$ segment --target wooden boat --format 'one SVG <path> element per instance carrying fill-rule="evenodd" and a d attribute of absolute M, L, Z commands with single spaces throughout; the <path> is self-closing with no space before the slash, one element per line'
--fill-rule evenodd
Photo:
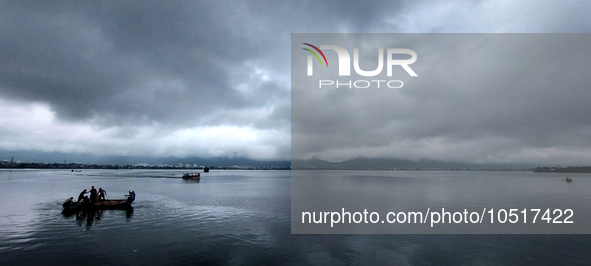
<path fill-rule="evenodd" d="M 200 173 L 195 173 L 197 174 L 191 173 L 186 173 L 184 174 L 183 174 L 182 178 L 188 180 L 200 180 Z"/>
<path fill-rule="evenodd" d="M 131 202 L 126 199 L 117 199 L 115 200 L 106 200 L 93 203 L 76 202 L 66 203 L 62 204 L 64 210 L 68 210 L 91 209 L 123 209 L 131 207 Z"/>

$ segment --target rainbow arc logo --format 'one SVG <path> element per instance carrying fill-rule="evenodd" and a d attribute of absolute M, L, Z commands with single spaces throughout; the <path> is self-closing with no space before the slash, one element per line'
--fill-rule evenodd
<path fill-rule="evenodd" d="M 328 63 L 326 58 L 323 52 L 317 47 L 311 44 L 305 43 L 303 43 L 303 44 L 311 47 L 320 53 L 320 54 L 323 58 L 325 62 L 327 67 L 328 67 Z M 322 66 L 323 66 L 322 61 L 319 56 L 318 54 L 311 50 L 306 48 L 301 48 L 304 50 L 308 51 L 314 55 L 315 55 L 317 59 L 318 59 L 321 65 Z"/>

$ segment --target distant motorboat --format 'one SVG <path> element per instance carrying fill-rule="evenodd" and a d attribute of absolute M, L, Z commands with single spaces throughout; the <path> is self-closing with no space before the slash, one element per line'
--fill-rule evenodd
<path fill-rule="evenodd" d="M 200 173 L 187 173 L 183 174 L 182 178 L 186 180 L 200 180 Z"/>

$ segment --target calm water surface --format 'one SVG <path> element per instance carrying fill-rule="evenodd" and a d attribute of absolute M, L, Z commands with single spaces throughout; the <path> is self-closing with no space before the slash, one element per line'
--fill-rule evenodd
<path fill-rule="evenodd" d="M 86 265 L 175 265 L 196 264 L 219 265 L 306 265 L 310 264 L 337 265 L 591 265 L 591 235 L 290 235 L 290 171 L 213 171 L 204 175 L 199 183 L 181 180 L 181 171 L 151 170 L 84 170 L 80 172 L 49 170 L 1 170 L 0 178 L 0 265 L 30 264 L 43 265 L 81 264 Z M 130 190 L 136 190 L 137 197 L 132 211 L 118 210 L 68 214 L 62 214 L 61 202 L 70 196 L 76 198 L 80 191 L 94 186 L 106 189 L 109 199 L 122 198 Z M 400 178 L 412 181 L 404 184 L 410 189 L 425 185 L 425 180 L 454 187 L 460 176 L 465 187 L 466 180 L 476 180 L 474 184 L 494 186 L 494 177 L 502 178 L 515 173 L 508 172 L 468 172 L 474 178 L 466 178 L 466 173 L 452 172 L 394 172 L 386 172 L 385 183 L 400 184 Z M 539 174 L 550 190 L 566 190 L 582 200 L 590 200 L 586 185 L 591 179 L 588 175 L 575 175 L 573 185 L 569 187 L 557 177 Z M 533 178 L 528 174 L 518 178 L 517 185 L 525 178 Z M 358 181 L 353 179 L 350 186 L 356 186 Z"/>

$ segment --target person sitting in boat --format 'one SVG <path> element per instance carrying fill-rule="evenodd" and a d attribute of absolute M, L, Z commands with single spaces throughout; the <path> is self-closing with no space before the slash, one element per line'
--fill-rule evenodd
<path fill-rule="evenodd" d="M 90 201 L 93 202 L 97 201 L 97 195 L 98 195 L 97 191 L 94 187 L 93 185 L 90 191 Z"/>
<path fill-rule="evenodd" d="M 78 202 L 79 202 L 83 200 L 85 195 L 86 194 L 88 193 L 86 189 L 84 189 L 79 195 L 77 203 Z"/>
<path fill-rule="evenodd" d="M 88 196 L 84 196 L 83 199 L 83 203 L 86 204 L 90 203 L 90 198 Z"/>
<path fill-rule="evenodd" d="M 98 192 L 99 196 L 99 201 L 104 201 L 105 199 L 105 195 L 107 194 L 106 191 L 101 188 L 100 187 Z"/>
<path fill-rule="evenodd" d="M 62 205 L 64 206 L 68 206 L 73 203 L 73 197 L 71 197 L 66 200 L 65 201 Z"/>
<path fill-rule="evenodd" d="M 132 203 L 135 199 L 135 192 L 133 191 L 129 191 L 129 195 L 124 195 L 126 196 L 129 203 Z"/>

